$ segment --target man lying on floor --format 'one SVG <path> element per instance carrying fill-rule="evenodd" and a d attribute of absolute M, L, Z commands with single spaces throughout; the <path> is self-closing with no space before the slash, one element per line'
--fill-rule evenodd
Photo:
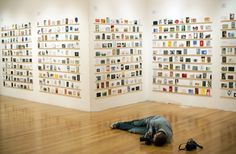
<path fill-rule="evenodd" d="M 146 144 L 149 145 L 152 143 L 157 146 L 161 146 L 167 143 L 170 143 L 172 139 L 173 131 L 172 133 L 172 128 L 170 124 L 164 117 L 158 115 L 156 116 L 150 116 L 142 119 L 132 120 L 133 121 L 117 122 L 113 123 L 111 126 L 112 129 L 117 129 L 129 131 L 130 133 L 134 133 L 144 135 L 143 137 L 140 137 L 140 141 L 145 141 Z"/>

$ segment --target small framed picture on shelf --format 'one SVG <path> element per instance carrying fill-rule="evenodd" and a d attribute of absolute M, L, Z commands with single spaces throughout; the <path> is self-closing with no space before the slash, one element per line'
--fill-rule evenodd
<path fill-rule="evenodd" d="M 191 21 L 191 23 L 196 23 L 196 18 L 192 18 Z"/>
<path fill-rule="evenodd" d="M 204 37 L 206 38 L 210 38 L 211 36 L 211 34 L 208 34 Z"/>
<path fill-rule="evenodd" d="M 236 22 L 231 22 L 231 28 L 234 29 L 235 29 L 236 25 L 235 27 L 236 23 Z"/>
<path fill-rule="evenodd" d="M 227 60 L 226 57 L 222 57 L 222 63 L 226 63 Z"/>
<path fill-rule="evenodd" d="M 234 38 L 235 37 L 234 32 L 228 32 L 228 37 L 230 38 Z"/>
<path fill-rule="evenodd" d="M 221 50 L 221 54 L 225 55 L 226 53 L 226 48 L 222 48 Z"/>
<path fill-rule="evenodd" d="M 225 83 L 221 83 L 221 88 L 227 88 L 227 84 Z"/>
<path fill-rule="evenodd" d="M 234 76 L 233 75 L 229 75 L 227 76 L 228 80 L 233 80 L 234 78 Z"/>
<path fill-rule="evenodd" d="M 232 90 L 228 90 L 227 93 L 228 97 L 229 96 L 232 94 Z"/>
<path fill-rule="evenodd" d="M 101 19 L 101 23 L 104 24 L 106 23 L 106 20 L 105 19 Z"/>
<path fill-rule="evenodd" d="M 99 92 L 100 93 L 96 93 L 96 97 L 98 98 L 101 97 L 101 93 Z"/>
<path fill-rule="evenodd" d="M 192 66 L 192 70 L 195 71 L 199 70 L 198 69 L 198 66 Z"/>
<path fill-rule="evenodd" d="M 233 67 L 228 67 L 228 71 L 233 72 L 235 71 L 235 68 Z"/>
<path fill-rule="evenodd" d="M 222 38 L 226 38 L 227 36 L 227 32 L 226 31 L 222 31 Z"/>
<path fill-rule="evenodd" d="M 221 79 L 224 80 L 226 79 L 226 74 L 224 73 L 221 74 Z"/>
<path fill-rule="evenodd" d="M 234 13 L 230 13 L 230 20 L 234 20 L 235 16 L 235 14 Z"/>
<path fill-rule="evenodd" d="M 210 17 L 205 17 L 204 20 L 204 22 L 210 22 Z"/>
<path fill-rule="evenodd" d="M 186 23 L 189 23 L 190 21 L 190 17 L 186 17 Z"/>
<path fill-rule="evenodd" d="M 173 24 L 173 20 L 168 20 L 168 24 Z"/>
<path fill-rule="evenodd" d="M 188 89 L 188 94 L 193 94 L 193 89 Z"/>
<path fill-rule="evenodd" d="M 228 24 L 222 24 L 222 29 L 228 29 Z"/>
<path fill-rule="evenodd" d="M 158 25 L 158 21 L 153 21 L 153 25 Z"/>

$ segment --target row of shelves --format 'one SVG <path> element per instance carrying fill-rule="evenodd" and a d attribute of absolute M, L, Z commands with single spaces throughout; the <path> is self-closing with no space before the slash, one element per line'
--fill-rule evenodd
<path fill-rule="evenodd" d="M 11 81 L 21 83 L 28 83 L 33 84 L 33 78 L 29 76 L 30 77 L 26 76 L 28 77 L 18 76 L 17 76 L 6 74 L 8 75 L 3 75 L 3 80 L 6 81 Z"/>
<path fill-rule="evenodd" d="M 95 19 L 95 44 L 94 44 L 96 64 L 95 63 L 96 71 L 95 75 L 97 80 L 96 96 L 99 98 L 106 96 L 121 94 L 128 92 L 140 91 L 142 86 L 142 80 L 137 81 L 137 77 L 142 77 L 142 26 L 138 21 L 120 20 L 107 18 L 105 19 Z M 191 19 L 186 19 L 185 23 L 179 21 L 179 24 L 175 19 L 175 24 L 169 20 L 165 21 L 169 24 L 160 24 L 157 26 L 153 26 L 154 32 L 153 42 L 162 44 L 153 47 L 153 63 L 155 66 L 153 71 L 171 71 L 176 73 L 180 71 L 190 73 L 207 73 L 207 78 L 201 78 L 194 84 L 194 88 L 205 88 L 204 83 L 211 83 L 211 67 L 206 65 L 211 65 L 211 23 L 208 18 L 203 22 L 197 22 Z M 68 83 L 69 85 L 61 88 L 73 90 L 74 86 L 74 79 L 77 89 L 79 88 L 80 77 L 75 75 L 79 75 L 79 24 L 75 19 L 65 21 L 52 21 L 46 20 L 38 24 L 38 47 L 40 51 L 38 53 L 39 59 L 38 64 L 39 76 L 42 87 L 41 92 L 48 92 L 58 94 L 63 94 L 54 88 L 60 88 L 60 84 Z M 18 67 L 13 63 L 24 63 L 26 58 L 17 59 L 20 61 L 10 59 L 6 56 L 16 56 L 33 55 L 28 53 L 16 54 L 8 52 L 10 51 L 26 51 L 29 42 L 25 42 L 20 38 L 22 42 L 18 42 L 16 38 L 11 38 L 12 34 L 14 37 L 14 30 L 5 31 L 6 39 L 2 42 L 5 46 L 4 61 L 9 73 L 14 67 Z M 164 78 L 164 76 L 154 76 L 157 86 L 172 86 L 172 84 L 165 83 L 163 79 L 169 79 L 166 81 L 195 81 L 194 78 L 185 76 L 180 79 Z M 230 64 L 231 53 L 226 56 L 222 56 L 222 63 Z M 77 91 L 71 91 L 70 94 L 64 92 L 64 95 L 74 95 L 79 97 Z M 222 82 L 235 80 L 228 75 Z M 183 88 L 191 88 L 189 84 L 185 85 L 177 85 Z M 210 86 L 208 86 L 205 95 L 210 95 Z M 17 45 L 24 42 L 26 46 L 18 47 Z M 233 72 L 231 67 L 223 72 Z M 195 89 L 195 92 L 198 96 L 203 90 L 198 91 Z M 27 69 L 20 65 L 20 70 Z M 166 54 L 164 49 L 168 49 Z M 174 55 L 178 52 L 181 54 Z M 162 55 L 159 51 L 163 51 Z M 174 52 L 172 56 L 168 56 Z"/>
<path fill-rule="evenodd" d="M 66 18 L 61 20 L 45 20 L 37 23 L 38 31 L 37 30 L 38 36 L 38 50 L 39 48 L 38 54 L 39 58 L 38 59 L 38 65 L 39 77 L 40 91 L 42 92 L 73 97 L 80 98 L 80 93 L 81 92 L 80 85 L 81 85 L 80 78 L 80 40 L 79 23 L 77 17 L 73 19 Z"/>
<path fill-rule="evenodd" d="M 37 26 L 40 27 L 56 27 L 56 28 L 61 26 L 70 25 L 78 25 L 79 23 L 79 18 L 77 17 L 73 18 L 66 18 L 55 20 L 49 20 L 51 19 L 47 20 L 42 20 L 37 22 Z"/>
<path fill-rule="evenodd" d="M 33 89 L 33 84 L 31 83 L 26 83 L 11 81 L 3 80 L 3 86 L 5 87 L 12 88 L 21 89 L 28 90 L 32 91 Z"/>
<path fill-rule="evenodd" d="M 38 66 L 40 91 L 43 92 L 67 96 L 71 96 L 80 98 L 80 73 L 79 69 L 80 65 L 79 54 L 80 56 L 79 41 L 79 28 L 78 17 L 71 19 L 66 18 L 61 20 L 45 20 L 37 23 L 38 29 Z M 2 61 L 4 80 L 4 86 L 14 88 L 30 90 L 33 90 L 33 73 L 32 63 L 31 32 L 31 26 L 20 27 L 15 24 L 11 27 L 3 26 L 1 34 L 3 47 L 2 52 Z"/>
<path fill-rule="evenodd" d="M 153 48 L 153 55 L 168 56 L 183 56 L 181 55 L 186 56 L 211 56 L 212 54 L 212 49 L 210 48 L 190 48 L 192 47 L 186 48 L 182 47 L 182 48 Z"/>
<path fill-rule="evenodd" d="M 168 64 L 166 63 L 173 64 L 189 64 L 187 63 L 196 64 L 204 64 L 208 65 L 211 64 L 211 56 L 164 56 L 164 57 L 160 55 L 153 55 L 153 63 L 163 63 Z"/>
<path fill-rule="evenodd" d="M 210 97 L 211 95 L 211 89 L 207 88 L 191 87 L 180 87 L 173 85 L 167 86 L 169 85 L 153 85 L 153 91 L 160 92 L 165 92 L 178 94 L 182 94 L 198 96 L 206 96 Z"/>
<path fill-rule="evenodd" d="M 2 31 L 1 33 L 1 37 L 4 39 L 11 39 L 22 40 L 22 38 L 26 39 L 27 41 L 26 37 L 27 39 L 29 35 L 30 37 L 32 33 L 31 28 L 27 28 L 25 29 L 16 30 Z"/>
<path fill-rule="evenodd" d="M 107 19 L 96 19 L 94 26 L 95 30 L 94 35 L 95 65 L 96 73 L 95 71 L 96 81 L 96 98 L 101 98 L 129 93 L 143 90 L 142 89 L 142 60 L 142 27 L 137 20 L 133 21 L 105 18 Z"/>
<path fill-rule="evenodd" d="M 195 48 L 211 48 L 211 41 L 209 40 L 197 40 L 181 41 L 170 41 L 162 40 L 164 41 L 159 41 L 153 42 L 153 48 L 160 48 L 158 47 L 163 48 L 190 48 L 188 47 Z"/>
<path fill-rule="evenodd" d="M 236 70 L 236 47 L 235 45 L 231 45 L 234 38 L 235 40 L 236 38 L 236 21 L 234 18 L 234 14 L 230 13 L 232 14 L 229 14 L 229 20 L 222 20 L 221 23 L 222 30 L 221 28 L 222 33 L 222 37 L 221 38 L 222 42 L 221 51 L 221 59 L 222 57 L 221 66 L 221 91 L 221 97 L 223 98 L 227 98 L 236 99 Z"/>
<path fill-rule="evenodd" d="M 102 98 L 112 96 L 114 96 L 126 94 L 137 92 L 143 91 L 142 90 L 142 85 L 127 85 L 129 86 L 125 86 L 113 88 L 104 89 L 100 91 L 96 92 L 96 98 Z"/>
<path fill-rule="evenodd" d="M 108 33 L 104 32 L 106 33 L 96 33 L 95 37 L 95 41 L 100 41 L 98 40 L 103 41 L 122 41 L 126 40 L 124 41 L 133 40 L 141 40 L 142 38 L 142 33 Z"/>
<path fill-rule="evenodd" d="M 58 35 L 72 35 L 80 33 L 79 24 L 71 24 L 73 25 L 68 25 L 52 26 L 46 26 L 42 28 L 41 26 L 38 26 L 38 29 L 37 34 L 41 36 L 39 37 L 52 37 L 52 36 L 56 37 Z"/>
<path fill-rule="evenodd" d="M 192 95 L 199 96 L 211 96 L 212 76 L 211 66 L 212 58 L 211 60 L 212 52 L 211 42 L 212 40 L 211 36 L 212 30 L 212 23 L 208 17 L 205 18 L 204 21 L 197 22 L 197 19 L 195 18 L 186 17 L 185 19 L 164 19 L 153 21 L 153 79 L 153 91 Z"/>
<path fill-rule="evenodd" d="M 138 78 L 133 78 L 119 79 L 115 80 L 105 81 L 96 82 L 96 90 L 99 91 L 102 89 L 103 90 L 105 90 L 111 88 L 117 88 L 125 86 L 130 86 L 140 84 L 142 84 L 142 78 L 140 77 Z"/>
<path fill-rule="evenodd" d="M 230 39 L 236 39 L 236 20 L 235 22 L 234 17 L 232 17 L 234 18 L 230 17 L 230 20 L 221 20 L 221 24 L 222 30 L 221 28 L 222 35 L 221 39 L 225 39 L 223 40 L 227 39 L 230 40 L 228 39 L 232 40 Z"/>
<path fill-rule="evenodd" d="M 58 87 L 47 85 L 40 85 L 40 92 L 48 93 L 53 94 L 72 97 L 78 98 L 82 98 L 81 97 L 80 95 L 81 91 L 79 88 L 78 90 L 65 88 Z"/>
<path fill-rule="evenodd" d="M 210 17 L 204 17 L 204 18 L 203 22 L 201 18 L 200 20 L 201 20 L 199 23 L 199 19 L 195 18 L 185 17 L 186 18 L 174 19 L 167 19 L 167 18 L 156 20 L 153 21 L 153 25 L 156 26 L 163 26 L 170 25 L 170 26 L 182 24 L 187 25 L 195 24 L 193 25 L 200 24 L 211 24 L 210 19 Z"/>
<path fill-rule="evenodd" d="M 20 24 L 13 24 L 10 26 L 6 26 L 6 25 L 1 27 L 1 31 L 3 31 L 4 33 L 4 31 L 19 30 L 24 29 L 22 30 L 26 29 L 30 29 L 31 27 L 31 23 L 29 22 L 30 23 Z"/>

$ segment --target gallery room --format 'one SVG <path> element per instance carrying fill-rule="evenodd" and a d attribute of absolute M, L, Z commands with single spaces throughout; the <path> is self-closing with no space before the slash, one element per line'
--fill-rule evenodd
<path fill-rule="evenodd" d="M 236 154 L 236 19 L 236 0 L 230 0 L 0 0 L 0 62 L 0 154 L 62 153 L 95 154 L 134 154 L 139 153 L 152 154 L 156 153 L 165 154 L 179 153 L 224 154 Z"/>

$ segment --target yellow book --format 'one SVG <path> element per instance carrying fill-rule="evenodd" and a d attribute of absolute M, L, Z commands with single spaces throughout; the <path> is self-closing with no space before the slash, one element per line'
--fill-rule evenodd
<path fill-rule="evenodd" d="M 168 41 L 168 47 L 172 47 L 172 42 L 170 41 Z"/>
<path fill-rule="evenodd" d="M 101 23 L 104 24 L 106 23 L 106 20 L 105 19 L 101 19 Z"/>
<path fill-rule="evenodd" d="M 54 78 L 57 79 L 58 79 L 58 74 L 54 74 Z"/>
<path fill-rule="evenodd" d="M 205 88 L 201 88 L 201 95 L 206 95 L 206 89 Z"/>

